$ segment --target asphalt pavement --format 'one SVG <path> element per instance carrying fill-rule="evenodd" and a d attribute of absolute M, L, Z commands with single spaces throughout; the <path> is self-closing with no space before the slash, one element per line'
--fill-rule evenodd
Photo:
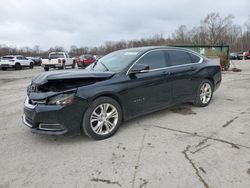
<path fill-rule="evenodd" d="M 200 108 L 185 104 L 134 119 L 124 123 L 116 134 L 111 138 L 100 141 L 92 140 L 83 135 L 71 137 L 67 136 L 51 136 L 32 134 L 29 129 L 22 124 L 21 118 L 23 111 L 23 104 L 26 93 L 26 88 L 32 77 L 43 71 L 42 67 L 36 67 L 32 70 L 28 69 L 17 71 L 12 70 L 6 71 L 0 71 L 0 188 L 17 187 L 34 187 L 38 188 L 51 187 L 129 187 L 133 188 L 152 187 L 158 187 L 217 188 L 250 188 L 250 60 L 234 62 L 236 66 L 242 69 L 242 72 L 223 72 L 223 80 L 221 86 L 215 93 L 212 101 L 208 107 Z"/>

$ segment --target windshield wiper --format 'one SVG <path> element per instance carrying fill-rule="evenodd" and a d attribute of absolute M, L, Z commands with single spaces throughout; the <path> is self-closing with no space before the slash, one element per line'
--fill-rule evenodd
<path fill-rule="evenodd" d="M 95 61 L 92 67 L 91 66 L 92 71 L 96 65 L 98 61 L 99 60 Z"/>
<path fill-rule="evenodd" d="M 94 62 L 93 66 L 91 66 L 91 69 L 94 70 L 94 68 L 97 64 L 97 62 L 101 64 L 105 69 L 106 71 L 110 71 L 109 70 L 105 64 L 98 60 Z"/>
<path fill-rule="evenodd" d="M 103 66 L 106 70 L 106 71 L 110 71 L 109 70 L 105 64 L 100 61 L 99 61 Z"/>

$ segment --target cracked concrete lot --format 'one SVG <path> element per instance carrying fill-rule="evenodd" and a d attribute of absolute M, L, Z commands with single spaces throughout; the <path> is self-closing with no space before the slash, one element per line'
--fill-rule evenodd
<path fill-rule="evenodd" d="M 211 104 L 205 108 L 199 108 L 186 104 L 161 111 L 132 120 L 124 123 L 118 132 L 111 138 L 101 141 L 91 140 L 84 136 L 69 137 L 63 136 L 48 136 L 32 134 L 29 129 L 21 123 L 21 118 L 26 88 L 33 76 L 43 71 L 39 66 L 33 70 L 11 71 L 0 71 L 0 187 L 81 187 L 150 187 L 225 188 L 245 188 L 250 187 L 250 61 L 242 61 L 234 63 L 243 71 L 238 73 L 232 72 L 223 73 L 223 81 L 219 90 L 215 93 Z"/>

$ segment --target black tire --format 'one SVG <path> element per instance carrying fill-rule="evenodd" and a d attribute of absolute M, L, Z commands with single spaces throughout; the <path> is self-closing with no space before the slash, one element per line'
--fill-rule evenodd
<path fill-rule="evenodd" d="M 33 62 L 30 62 L 29 68 L 32 69 L 33 69 L 34 65 Z"/>
<path fill-rule="evenodd" d="M 2 67 L 1 69 L 4 71 L 8 70 L 7 69 L 7 67 Z"/>
<path fill-rule="evenodd" d="M 82 128 L 83 128 L 83 132 L 89 137 L 94 139 L 99 140 L 105 139 L 114 135 L 119 128 L 121 124 L 122 120 L 122 111 L 120 106 L 118 102 L 115 100 L 111 98 L 107 97 L 102 97 L 98 98 L 94 101 L 92 103 L 88 109 L 86 111 L 83 117 Z M 91 121 L 90 123 L 92 113 L 102 104 L 108 104 L 115 108 L 118 115 L 116 121 L 117 122 L 113 129 L 109 132 L 103 135 L 95 133 L 91 126 Z M 106 127 L 105 123 L 104 123 L 101 129 L 102 129 L 102 131 L 106 129 Z M 97 122 L 98 123 L 100 120 L 97 121 Z"/>
<path fill-rule="evenodd" d="M 199 86 L 197 90 L 196 98 L 193 104 L 196 106 L 201 107 L 203 107 L 208 106 L 212 99 L 213 95 L 213 85 L 211 81 L 207 79 L 206 79 L 202 81 Z M 202 92 L 202 88 L 203 88 L 205 84 L 208 84 L 209 85 L 211 90 L 211 94 L 209 98 L 207 97 L 203 102 L 201 98 Z"/>
<path fill-rule="evenodd" d="M 64 70 L 66 68 L 65 61 L 64 59 L 62 62 L 62 69 Z"/>
<path fill-rule="evenodd" d="M 44 69 L 44 71 L 49 71 L 49 67 L 45 66 Z"/>
<path fill-rule="evenodd" d="M 22 68 L 21 64 L 20 63 L 16 63 L 14 67 L 16 71 L 17 70 L 21 70 Z"/>
<path fill-rule="evenodd" d="M 76 61 L 74 59 L 72 66 L 73 70 L 74 69 L 76 65 Z"/>

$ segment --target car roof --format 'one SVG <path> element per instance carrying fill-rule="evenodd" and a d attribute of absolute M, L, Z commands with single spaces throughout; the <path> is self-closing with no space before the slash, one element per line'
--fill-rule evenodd
<path fill-rule="evenodd" d="M 139 52 L 141 54 L 145 53 L 152 50 L 162 49 L 167 50 L 167 49 L 172 50 L 176 49 L 177 50 L 181 50 L 195 54 L 200 57 L 204 58 L 206 57 L 198 53 L 197 52 L 187 48 L 178 47 L 170 46 L 146 46 L 144 47 L 129 48 L 120 50 L 118 51 L 129 52 Z"/>
<path fill-rule="evenodd" d="M 94 56 L 90 54 L 81 54 L 83 55 L 79 55 L 82 56 Z"/>
<path fill-rule="evenodd" d="M 5 57 L 24 57 L 21 55 L 4 55 L 6 56 L 2 56 Z"/>
<path fill-rule="evenodd" d="M 152 50 L 159 49 L 177 49 L 181 50 L 180 49 L 188 51 L 192 51 L 193 53 L 193 51 L 186 48 L 177 47 L 167 46 L 144 46 L 146 47 L 141 47 L 131 48 L 123 49 L 120 51 L 129 52 L 136 52 L 134 51 L 142 53 Z"/>
<path fill-rule="evenodd" d="M 12 55 L 4 55 L 6 56 L 1 56 L 4 57 L 16 57 Z"/>
<path fill-rule="evenodd" d="M 60 54 L 65 53 L 67 52 L 50 52 L 50 54 Z"/>

